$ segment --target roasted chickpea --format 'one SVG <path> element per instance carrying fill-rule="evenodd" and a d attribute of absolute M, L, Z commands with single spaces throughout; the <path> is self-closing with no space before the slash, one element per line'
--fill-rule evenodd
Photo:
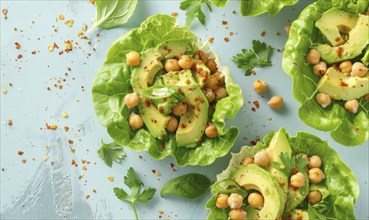
<path fill-rule="evenodd" d="M 299 172 L 291 176 L 290 181 L 290 182 L 293 187 L 300 188 L 304 186 L 305 184 L 305 175 L 304 177 L 303 173 Z"/>
<path fill-rule="evenodd" d="M 359 102 L 355 99 L 347 101 L 346 102 L 344 105 L 345 109 L 350 112 L 355 113 L 358 111 L 359 106 Z"/>
<path fill-rule="evenodd" d="M 194 56 L 195 59 L 201 60 L 206 64 L 208 60 L 208 56 L 202 51 L 199 51 L 195 53 Z"/>
<path fill-rule="evenodd" d="M 217 196 L 216 203 L 216 207 L 219 208 L 228 208 L 228 195 L 224 194 L 220 194 Z"/>
<path fill-rule="evenodd" d="M 178 64 L 181 68 L 186 70 L 187 69 L 191 69 L 191 68 L 193 64 L 192 58 L 190 56 L 186 55 L 182 55 L 180 59 L 178 60 Z"/>
<path fill-rule="evenodd" d="M 215 59 L 211 58 L 213 59 L 208 59 L 207 63 L 206 61 L 206 66 L 208 67 L 212 74 L 213 74 L 218 71 L 217 65 L 215 61 Z"/>
<path fill-rule="evenodd" d="M 186 114 L 187 110 L 187 104 L 183 102 L 178 104 L 172 109 L 172 113 L 177 116 L 182 116 Z"/>
<path fill-rule="evenodd" d="M 316 97 L 316 99 L 318 103 L 319 104 L 324 108 L 325 108 L 331 104 L 331 99 L 329 95 L 325 93 L 318 93 Z"/>
<path fill-rule="evenodd" d="M 359 62 L 355 62 L 352 66 L 351 76 L 356 76 L 361 77 L 365 76 L 368 71 L 368 69 L 363 63 Z"/>
<path fill-rule="evenodd" d="M 218 101 L 228 96 L 228 94 L 225 88 L 223 87 L 219 87 L 214 91 L 215 97 L 215 101 Z"/>
<path fill-rule="evenodd" d="M 264 199 L 263 195 L 259 194 L 261 193 L 253 192 L 248 195 L 248 202 L 251 207 L 256 208 L 261 208 L 264 204 Z"/>
<path fill-rule="evenodd" d="M 324 75 L 326 73 L 327 69 L 327 64 L 325 62 L 321 61 L 317 64 L 313 65 L 313 73 L 316 75 Z"/>
<path fill-rule="evenodd" d="M 134 66 L 138 66 L 140 62 L 141 58 L 139 53 L 135 51 L 132 51 L 126 54 L 126 61 L 127 65 L 134 67 Z"/>
<path fill-rule="evenodd" d="M 267 104 L 270 106 L 271 106 L 271 108 L 275 110 L 278 110 L 282 107 L 283 103 L 283 97 L 281 96 L 275 96 L 271 97 L 271 98 Z"/>
<path fill-rule="evenodd" d="M 141 116 L 132 112 L 128 120 L 129 122 L 129 124 L 133 130 L 136 130 L 140 129 L 143 125 L 144 124 L 143 120 Z"/>
<path fill-rule="evenodd" d="M 320 52 L 315 49 L 310 49 L 306 56 L 306 61 L 309 63 L 314 65 L 319 63 L 320 61 Z"/>
<path fill-rule="evenodd" d="M 177 60 L 175 59 L 167 59 L 165 62 L 164 67 L 167 72 L 174 71 L 178 71 L 182 68 L 179 65 Z"/>
<path fill-rule="evenodd" d="M 214 138 L 217 137 L 218 133 L 216 126 L 212 123 L 208 123 L 205 129 L 205 135 L 210 138 Z"/>
<path fill-rule="evenodd" d="M 232 193 L 229 197 L 227 202 L 228 202 L 229 207 L 232 209 L 234 209 L 241 208 L 241 207 L 243 203 L 243 198 L 240 194 L 234 193 Z"/>
<path fill-rule="evenodd" d="M 215 97 L 215 95 L 212 89 L 210 88 L 206 88 L 202 89 L 202 90 L 205 96 L 209 103 L 212 103 L 210 102 L 214 101 Z"/>
<path fill-rule="evenodd" d="M 241 161 L 241 165 L 252 164 L 254 163 L 254 159 L 251 157 L 246 157 Z"/>
<path fill-rule="evenodd" d="M 316 190 L 313 190 L 309 192 L 308 195 L 308 199 L 309 203 L 313 205 L 316 204 L 321 201 L 322 197 L 322 195 L 320 191 Z"/>
<path fill-rule="evenodd" d="M 265 92 L 267 90 L 268 86 L 267 82 L 266 82 L 262 80 L 255 80 L 253 84 L 253 89 L 254 87 L 255 92 L 259 94 Z"/>
<path fill-rule="evenodd" d="M 178 121 L 175 117 L 171 117 L 169 121 L 168 122 L 167 127 L 166 125 L 166 130 L 170 132 L 175 132 L 178 126 Z"/>
<path fill-rule="evenodd" d="M 363 98 L 365 101 L 369 101 L 369 94 L 367 94 L 363 96 Z"/>
<path fill-rule="evenodd" d="M 344 61 L 339 64 L 339 68 L 342 73 L 346 73 L 350 74 L 352 70 L 352 62 L 349 60 L 345 61 Z"/>
<path fill-rule="evenodd" d="M 270 159 L 268 153 L 264 150 L 262 150 L 258 152 L 254 155 L 254 164 L 260 166 L 266 166 L 270 163 Z"/>
<path fill-rule="evenodd" d="M 218 78 L 216 75 L 211 75 L 208 79 L 205 85 L 205 87 L 210 88 L 213 90 L 216 90 L 217 89 L 219 85 Z"/>
<path fill-rule="evenodd" d="M 321 164 L 321 158 L 319 156 L 315 155 L 314 155 L 309 158 L 308 159 L 308 166 L 310 169 L 313 168 L 320 168 Z"/>
<path fill-rule="evenodd" d="M 131 94 L 126 94 L 126 96 L 124 98 L 124 104 L 130 109 L 131 109 L 138 105 L 139 101 L 139 95 L 138 97 L 137 93 L 129 93 Z"/>
<path fill-rule="evenodd" d="M 310 183 L 320 183 L 325 177 L 324 173 L 323 172 L 320 168 L 313 168 L 308 171 L 310 181 L 312 182 Z"/>
<path fill-rule="evenodd" d="M 240 208 L 241 209 L 234 209 L 229 212 L 229 214 L 228 214 L 230 219 L 233 220 L 245 220 L 247 218 L 247 214 L 245 210 L 244 212 L 244 210 Z"/>
<path fill-rule="evenodd" d="M 225 77 L 223 76 L 221 76 L 221 72 L 218 71 L 213 74 L 217 76 L 219 86 L 223 86 L 225 83 Z"/>

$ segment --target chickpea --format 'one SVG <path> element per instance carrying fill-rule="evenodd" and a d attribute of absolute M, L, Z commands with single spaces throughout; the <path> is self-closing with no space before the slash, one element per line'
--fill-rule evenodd
<path fill-rule="evenodd" d="M 215 97 L 215 101 L 218 101 L 228 96 L 228 94 L 225 88 L 223 87 L 219 87 L 214 91 Z"/>
<path fill-rule="evenodd" d="M 347 74 L 351 73 L 352 69 L 352 62 L 349 60 L 345 61 L 344 61 L 339 64 L 339 68 L 342 73 L 349 73 Z"/>
<path fill-rule="evenodd" d="M 124 98 L 124 104 L 130 109 L 131 109 L 138 105 L 139 101 L 139 95 L 138 97 L 137 93 L 129 93 L 131 94 L 126 94 L 126 96 Z"/>
<path fill-rule="evenodd" d="M 195 59 L 201 60 L 206 64 L 208 60 L 208 56 L 202 51 L 199 51 L 195 53 L 194 56 Z"/>
<path fill-rule="evenodd" d="M 205 88 L 202 90 L 205 96 L 209 103 L 212 103 L 210 102 L 214 101 L 215 97 L 215 95 L 212 89 L 210 88 Z"/>
<path fill-rule="evenodd" d="M 313 205 L 316 204 L 321 201 L 322 197 L 322 195 L 320 191 L 316 190 L 313 190 L 309 192 L 308 195 L 308 199 L 309 203 Z"/>
<path fill-rule="evenodd" d="M 329 95 L 325 93 L 318 93 L 316 97 L 316 99 L 318 103 L 319 104 L 324 108 L 325 108 L 331 104 L 331 99 Z"/>
<path fill-rule="evenodd" d="M 290 181 L 290 182 L 293 187 L 300 188 L 304 186 L 305 184 L 305 177 L 303 173 L 299 172 L 291 176 Z"/>
<path fill-rule="evenodd" d="M 235 220 L 245 220 L 247 218 L 247 214 L 246 211 L 245 211 L 242 209 L 234 209 L 230 211 L 229 214 L 228 213 L 230 219 Z"/>
<path fill-rule="evenodd" d="M 366 75 L 368 71 L 368 69 L 363 63 L 359 62 L 355 62 L 352 66 L 351 76 L 355 76 L 362 77 Z"/>
<path fill-rule="evenodd" d="M 320 61 L 320 52 L 315 49 L 310 49 L 306 56 L 306 61 L 309 63 L 314 65 L 319 63 Z"/>
<path fill-rule="evenodd" d="M 258 152 L 254 155 L 254 163 L 259 166 L 266 166 L 270 163 L 270 159 L 268 153 L 264 150 L 262 150 Z"/>
<path fill-rule="evenodd" d="M 186 114 L 187 110 L 187 104 L 183 102 L 178 104 L 172 109 L 172 113 L 177 116 L 184 116 Z"/>
<path fill-rule="evenodd" d="M 254 87 L 255 92 L 259 94 L 265 92 L 267 90 L 268 86 L 267 82 L 266 82 L 262 80 L 255 80 L 253 84 L 253 89 Z"/>
<path fill-rule="evenodd" d="M 243 198 L 240 194 L 234 193 L 232 193 L 229 197 L 227 202 L 228 202 L 229 207 L 232 209 L 234 209 L 241 208 L 241 207 L 243 203 Z"/>
<path fill-rule="evenodd" d="M 177 60 L 175 59 L 167 59 L 165 62 L 164 67 L 167 72 L 174 71 L 178 71 L 182 68 L 179 65 Z"/>
<path fill-rule="evenodd" d="M 129 122 L 129 124 L 133 130 L 136 130 L 140 129 L 143 125 L 144 124 L 143 120 L 141 116 L 132 112 L 128 120 Z"/>
<path fill-rule="evenodd" d="M 218 88 L 219 84 L 218 77 L 215 75 L 211 75 L 208 79 L 205 85 L 205 87 L 210 88 L 214 90 L 216 90 Z"/>
<path fill-rule="evenodd" d="M 264 199 L 263 195 L 259 194 L 261 193 L 254 192 L 252 193 L 250 193 L 248 197 L 248 202 L 251 207 L 256 208 L 261 208 L 264 204 Z"/>
<path fill-rule="evenodd" d="M 369 101 L 369 94 L 367 94 L 363 96 L 363 98 L 365 101 Z"/>
<path fill-rule="evenodd" d="M 223 86 L 225 83 L 225 77 L 223 76 L 221 76 L 221 72 L 218 71 L 213 74 L 217 76 L 219 86 Z"/>
<path fill-rule="evenodd" d="M 206 61 L 206 66 L 208 67 L 212 74 L 216 73 L 218 70 L 217 65 L 215 61 L 215 59 L 208 59 L 207 63 Z"/>
<path fill-rule="evenodd" d="M 312 182 L 310 183 L 320 183 L 325 177 L 324 173 L 323 172 L 320 168 L 313 168 L 308 171 L 310 181 Z"/>
<path fill-rule="evenodd" d="M 317 64 L 313 65 L 313 73 L 316 75 L 324 75 L 326 73 L 327 69 L 327 64 L 325 62 L 321 61 Z"/>
<path fill-rule="evenodd" d="M 355 99 L 347 101 L 346 102 L 344 105 L 345 109 L 350 112 L 355 113 L 358 111 L 359 106 L 359 102 Z"/>
<path fill-rule="evenodd" d="M 216 207 L 219 208 L 228 208 L 228 195 L 224 194 L 220 194 L 217 196 L 216 203 Z"/>
<path fill-rule="evenodd" d="M 186 70 L 187 69 L 191 69 L 191 68 L 193 64 L 192 58 L 190 56 L 186 55 L 182 55 L 180 59 L 178 60 L 178 64 L 181 68 Z"/>
<path fill-rule="evenodd" d="M 214 138 L 217 137 L 218 133 L 216 126 L 212 123 L 208 123 L 205 129 L 205 135 L 210 138 Z"/>
<path fill-rule="evenodd" d="M 241 161 L 241 165 L 252 164 L 254 163 L 254 159 L 251 157 L 246 157 Z"/>
<path fill-rule="evenodd" d="M 273 96 L 269 101 L 267 104 L 273 108 L 271 109 L 278 110 L 282 107 L 283 103 L 283 97 L 281 96 Z"/>
<path fill-rule="evenodd" d="M 132 51 L 126 54 L 126 61 L 127 65 L 134 67 L 139 65 L 141 58 L 139 53 L 135 51 Z"/>
<path fill-rule="evenodd" d="M 310 169 L 313 168 L 319 168 L 321 165 L 321 158 L 319 156 L 315 155 L 314 155 L 308 159 L 308 166 Z"/>
<path fill-rule="evenodd" d="M 175 132 L 178 126 L 178 121 L 175 117 L 171 117 L 169 121 L 168 122 L 167 127 L 166 125 L 166 130 L 170 132 Z"/>

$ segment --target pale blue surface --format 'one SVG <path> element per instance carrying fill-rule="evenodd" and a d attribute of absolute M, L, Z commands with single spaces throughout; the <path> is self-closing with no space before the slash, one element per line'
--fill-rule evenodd
<path fill-rule="evenodd" d="M 113 186 L 123 186 L 123 177 L 130 166 L 134 167 L 147 187 L 154 187 L 159 190 L 166 181 L 182 174 L 193 172 L 203 173 L 212 179 L 227 166 L 230 155 L 217 160 L 212 166 L 179 168 L 175 173 L 169 165 L 174 162 L 173 158 L 156 161 L 146 154 L 126 150 L 128 157 L 120 164 L 114 164 L 111 169 L 99 159 L 96 152 L 100 145 L 100 140 L 111 141 L 105 129 L 99 125 L 94 113 L 91 101 L 91 86 L 94 75 L 104 61 L 106 52 L 114 40 L 132 28 L 136 27 L 151 14 L 179 12 L 179 24 L 184 25 L 184 12 L 179 10 L 179 1 L 164 1 L 150 0 L 140 1 L 136 13 L 127 26 L 109 30 L 97 30 L 88 34 L 92 39 L 91 45 L 76 36 L 84 23 L 91 27 L 91 20 L 94 16 L 94 6 L 86 1 L 1 1 L 1 9 L 8 8 L 8 20 L 1 19 L 1 88 L 8 88 L 7 95 L 1 94 L 1 170 L 1 218 L 49 219 L 62 218 L 100 218 L 133 219 L 134 215 L 128 203 L 121 202 L 113 195 Z M 222 64 L 230 67 L 233 77 L 242 87 L 246 104 L 232 123 L 240 128 L 241 134 L 231 152 L 238 152 L 240 148 L 256 138 L 284 126 L 293 135 L 298 131 L 307 131 L 326 139 L 337 151 L 356 175 L 361 188 L 360 197 L 355 209 L 357 217 L 361 219 L 368 219 L 368 142 L 354 148 L 347 148 L 332 141 L 328 133 L 320 132 L 304 125 L 297 116 L 298 103 L 292 98 L 291 80 L 283 71 L 281 67 L 282 52 L 275 51 L 272 57 L 273 67 L 258 69 L 256 76 L 245 77 L 231 60 L 233 55 L 240 52 L 241 48 L 250 48 L 253 38 L 270 43 L 274 48 L 282 50 L 287 37 L 283 28 L 297 17 L 302 8 L 312 1 L 302 1 L 296 6 L 283 9 L 281 14 L 276 16 L 242 17 L 239 13 L 239 1 L 230 1 L 224 9 L 214 9 L 213 13 L 208 13 L 207 25 L 203 27 L 197 22 L 190 28 L 204 40 L 215 37 L 213 47 L 220 57 Z M 138 204 L 139 215 L 141 219 L 159 219 L 159 211 L 165 211 L 161 218 L 180 219 L 204 219 L 209 212 L 203 207 L 210 193 L 199 199 L 187 200 L 171 197 L 161 199 L 158 192 L 148 206 Z M 256 95 L 252 88 L 252 82 L 256 79 L 265 79 L 270 85 L 269 92 L 263 97 Z M 276 113 L 265 104 L 271 95 L 282 95 L 285 100 L 285 107 Z M 81 48 L 59 56 L 58 51 L 65 48 L 64 40 L 78 41 Z M 46 123 L 59 125 L 57 131 L 40 130 Z M 59 78 L 66 79 L 61 90 L 53 86 Z M 255 112 L 251 111 L 253 100 L 259 100 L 261 107 Z M 46 48 L 55 42 L 61 47 L 51 53 Z M 70 19 L 75 21 L 73 27 L 67 27 L 63 22 Z M 90 161 L 85 172 L 82 168 L 82 159 Z M 64 21 L 55 21 L 61 13 L 66 17 Z M 160 177 L 152 173 L 152 168 L 161 171 Z M 19 50 L 15 50 L 15 42 L 19 42 L 23 47 Z M 60 115 L 63 111 L 69 113 L 69 118 L 64 118 Z M 80 165 L 76 168 L 70 165 L 73 159 Z M 107 176 L 115 176 L 115 182 L 109 182 Z M 229 29 L 225 29 L 222 20 L 228 21 Z M 13 126 L 7 126 L 8 119 L 13 119 Z M 63 131 L 63 126 L 70 126 L 70 132 Z M 73 155 L 69 149 L 70 145 L 76 149 Z M 266 31 L 266 37 L 259 36 L 261 31 Z M 224 42 L 223 37 L 231 38 L 229 43 Z M 16 60 L 18 54 L 23 54 L 23 59 Z M 25 155 L 19 156 L 17 151 L 23 151 Z M 27 164 L 22 164 L 21 159 L 27 159 Z M 53 24 L 59 29 L 56 33 L 53 29 Z M 90 57 L 86 59 L 86 53 L 92 53 Z M 48 158 L 46 162 L 42 159 L 46 154 Z M 34 50 L 38 51 L 36 55 L 30 54 Z M 73 140 L 73 144 L 68 143 L 69 138 Z M 90 199 L 85 198 L 87 194 L 91 195 Z M 99 31 L 100 37 L 94 36 Z M 54 166 L 49 165 L 53 159 Z M 81 175 L 85 176 L 81 179 L 77 178 Z M 229 37 L 230 32 L 236 33 Z M 9 81 L 14 87 L 8 86 Z M 280 36 L 274 35 L 278 31 Z M 69 65 L 71 71 L 66 70 Z"/>

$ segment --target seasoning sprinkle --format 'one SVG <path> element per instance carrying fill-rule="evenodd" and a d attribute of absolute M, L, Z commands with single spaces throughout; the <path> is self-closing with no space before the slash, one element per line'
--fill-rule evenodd
<path fill-rule="evenodd" d="M 108 179 L 110 182 L 114 182 L 114 176 L 108 176 Z"/>

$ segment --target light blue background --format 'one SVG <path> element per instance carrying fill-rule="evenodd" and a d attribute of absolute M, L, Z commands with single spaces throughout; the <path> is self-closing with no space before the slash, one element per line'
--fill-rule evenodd
<path fill-rule="evenodd" d="M 179 10 L 179 1 L 163 0 L 141 0 L 133 17 L 126 26 L 109 30 L 95 30 L 88 34 L 91 39 L 91 45 L 77 36 L 83 24 L 91 25 L 95 7 L 86 1 L 1 1 L 1 9 L 5 8 L 9 9 L 7 21 L 1 17 L 1 88 L 7 88 L 7 95 L 1 94 L 1 170 L 1 218 L 50 219 L 65 218 L 98 218 L 133 219 L 134 215 L 129 204 L 118 200 L 113 193 L 113 187 L 123 186 L 123 177 L 130 166 L 134 167 L 147 187 L 155 187 L 160 191 L 162 185 L 168 180 L 180 175 L 192 172 L 206 174 L 211 180 L 228 165 L 229 155 L 215 161 L 213 165 L 206 167 L 178 167 L 174 173 L 169 164 L 174 162 L 173 158 L 167 158 L 161 161 L 155 161 L 147 153 L 139 153 L 126 149 L 128 157 L 120 164 L 114 164 L 112 168 L 107 167 L 96 153 L 102 138 L 106 142 L 111 140 L 106 131 L 97 121 L 91 101 L 91 86 L 94 76 L 104 61 L 106 52 L 114 40 L 132 28 L 138 27 L 143 20 L 156 13 L 168 13 L 177 12 L 180 25 L 184 24 L 184 12 Z M 338 151 L 342 158 L 355 173 L 361 188 L 360 198 L 355 207 L 356 216 L 360 219 L 368 219 L 368 142 L 354 148 L 347 148 L 332 141 L 328 133 L 320 132 L 304 125 L 297 116 L 298 103 L 292 97 L 291 80 L 283 71 L 281 67 L 282 50 L 287 37 L 283 28 L 296 18 L 303 7 L 313 1 L 301 1 L 296 6 L 283 9 L 281 14 L 273 17 L 266 15 L 255 17 L 242 17 L 239 12 L 239 1 L 232 1 L 223 9 L 213 8 L 213 13 L 207 13 L 206 26 L 202 26 L 196 21 L 190 28 L 205 41 L 210 37 L 215 37 L 213 46 L 220 58 L 223 65 L 229 66 L 233 77 L 242 86 L 245 105 L 231 124 L 239 126 L 241 134 L 231 152 L 238 152 L 241 146 L 247 145 L 258 136 L 262 137 L 269 132 L 284 126 L 293 136 L 297 131 L 308 131 L 328 141 L 330 145 Z M 162 219 L 204 219 L 208 212 L 204 207 L 210 193 L 199 199 L 189 200 L 172 197 L 162 199 L 157 192 L 149 205 L 138 205 L 140 219 L 157 219 L 163 210 Z M 232 56 L 240 52 L 242 48 L 251 48 L 251 43 L 255 38 L 272 45 L 276 49 L 272 57 L 273 67 L 256 69 L 256 76 L 245 77 L 231 60 Z M 252 82 L 256 79 L 266 80 L 271 87 L 265 97 L 257 95 L 252 88 Z M 285 100 L 285 106 L 278 112 L 272 111 L 266 103 L 272 95 L 282 95 Z M 76 40 L 80 47 L 58 56 L 58 51 L 65 48 L 64 40 Z M 259 100 L 261 107 L 255 112 L 251 111 L 253 100 Z M 59 125 L 56 131 L 45 130 L 45 123 Z M 51 53 L 46 48 L 55 42 L 61 47 Z M 62 89 L 55 88 L 58 79 L 66 79 Z M 74 23 L 73 27 L 67 27 L 63 22 L 73 18 Z M 82 170 L 82 159 L 91 162 L 87 165 L 87 170 Z M 160 171 L 161 176 L 157 176 L 151 172 L 152 168 Z M 60 14 L 66 16 L 64 21 L 56 21 Z M 19 42 L 22 46 L 20 50 L 15 49 L 15 42 Z M 80 165 L 76 168 L 70 164 L 73 159 Z M 61 112 L 68 112 L 69 118 L 62 118 Z M 109 182 L 107 176 L 115 176 L 115 182 Z M 70 126 L 70 132 L 63 131 L 63 126 Z M 8 118 L 14 121 L 12 126 L 7 125 Z M 228 21 L 227 29 L 222 24 L 222 20 Z M 74 154 L 70 153 L 69 146 L 76 149 Z M 224 37 L 229 37 L 230 43 L 223 42 Z M 261 31 L 266 31 L 265 38 L 260 35 Z M 19 156 L 17 151 L 23 151 L 25 155 Z M 17 61 L 18 54 L 22 54 L 23 58 Z M 22 164 L 21 159 L 26 159 L 28 163 Z M 74 140 L 73 144 L 67 143 L 69 139 Z M 30 54 L 34 50 L 38 51 L 36 55 Z M 42 156 L 47 156 L 48 160 L 44 161 Z M 92 53 L 88 59 L 86 53 Z M 58 28 L 56 33 L 52 26 Z M 274 32 L 280 32 L 279 37 Z M 54 160 L 54 166 L 49 165 Z M 14 87 L 9 86 L 10 81 Z"/>

